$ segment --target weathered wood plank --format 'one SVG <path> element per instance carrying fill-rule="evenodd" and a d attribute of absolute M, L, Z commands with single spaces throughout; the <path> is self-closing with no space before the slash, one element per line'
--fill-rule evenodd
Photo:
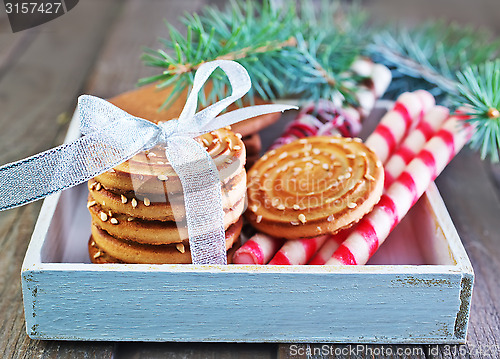
<path fill-rule="evenodd" d="M 498 233 L 500 233 L 500 223 L 497 218 L 500 211 L 500 199 L 497 189 L 491 180 L 492 176 L 488 171 L 489 165 L 480 161 L 479 156 L 466 149 L 457 156 L 438 179 L 437 183 L 446 204 L 470 258 L 475 272 L 475 281 L 470 316 L 468 340 L 468 350 L 473 354 L 480 348 L 496 349 L 494 357 L 500 355 L 498 343 L 500 336 L 500 308 L 498 300 L 500 289 L 498 282 L 500 275 L 500 248 L 498 244 Z M 451 352 L 451 356 L 446 355 L 445 348 L 441 346 L 440 355 L 444 357 L 460 357 L 463 352 L 457 351 Z"/>
<path fill-rule="evenodd" d="M 114 359 L 181 359 L 185 358 L 222 359 L 236 358 L 241 359 L 269 359 L 275 357 L 277 345 L 273 344 L 245 344 L 223 343 L 151 343 L 142 345 L 138 345 L 130 343 L 124 343 L 119 345 Z"/>
<path fill-rule="evenodd" d="M 38 152 L 57 144 L 58 135 L 64 133 L 66 126 L 56 121 L 58 115 L 74 108 L 76 98 L 94 62 L 102 41 L 102 35 L 112 23 L 117 9 L 117 1 L 106 1 L 90 0 L 79 4 L 73 11 L 62 17 L 26 33 L 2 33 L 2 44 L 8 45 L 0 54 L 4 68 L 8 70 L 0 80 L 0 126 L 2 133 L 0 144 L 0 163 L 6 163 Z M 0 351 L 5 357 L 20 358 L 62 358 L 85 357 L 106 358 L 112 355 L 113 344 L 77 344 L 53 342 L 43 342 L 31 340 L 26 336 L 19 276 L 22 261 L 41 203 L 35 203 L 22 208 L 0 213 L 0 327 Z"/>

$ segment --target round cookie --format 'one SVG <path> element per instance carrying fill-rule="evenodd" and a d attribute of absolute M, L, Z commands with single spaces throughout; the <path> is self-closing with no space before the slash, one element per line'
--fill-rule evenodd
<path fill-rule="evenodd" d="M 129 241 L 117 239 L 97 227 L 92 226 L 92 234 L 89 243 L 89 252 L 92 262 L 97 263 L 150 263 L 159 264 L 163 263 L 178 264 L 191 263 L 191 256 L 188 241 L 165 245 L 144 245 Z M 226 230 L 226 249 L 229 250 L 236 247 L 235 244 L 239 239 L 243 221 L 241 219 Z"/>
<path fill-rule="evenodd" d="M 265 154 L 248 172 L 248 208 L 245 215 L 254 227 L 263 232 L 273 236 L 291 239 L 312 237 L 324 234 L 333 234 L 342 229 L 350 227 L 370 211 L 379 200 L 383 192 L 384 172 L 382 165 L 376 155 L 358 139 L 326 136 L 320 136 L 299 139 Z"/>
<path fill-rule="evenodd" d="M 165 194 L 155 196 L 138 196 L 133 193 L 127 192 L 118 192 L 106 188 L 94 179 L 88 180 L 89 199 L 87 205 L 90 207 L 97 204 L 106 212 L 119 213 L 131 217 L 148 220 L 167 221 L 181 220 L 185 218 L 184 199 L 182 193 L 165 196 Z M 239 173 L 234 176 L 227 182 L 221 184 L 222 190 L 222 202 L 223 208 L 226 212 L 237 205 L 246 194 L 246 173 L 243 168 Z"/>
<path fill-rule="evenodd" d="M 89 207 L 89 211 L 91 215 L 92 224 L 104 230 L 114 237 L 151 245 L 175 243 L 183 241 L 188 239 L 188 232 L 185 222 L 145 220 L 129 217 L 125 215 L 104 210 L 97 204 Z M 238 221 L 244 210 L 245 202 L 242 197 L 233 208 L 225 209 L 224 222 L 224 229 Z"/>
<path fill-rule="evenodd" d="M 143 195 L 152 197 L 157 194 L 163 199 L 166 193 L 170 194 L 181 193 L 182 189 L 179 178 L 168 161 L 163 147 L 158 145 L 148 151 L 143 151 L 109 171 L 95 177 L 95 181 L 99 183 L 106 188 L 118 192 L 132 192 L 139 196 Z M 203 146 L 209 153 L 216 165 L 222 182 L 225 183 L 241 172 L 244 167 L 246 154 L 244 145 L 240 137 L 228 129 L 222 128 L 200 136 L 194 139 Z"/>

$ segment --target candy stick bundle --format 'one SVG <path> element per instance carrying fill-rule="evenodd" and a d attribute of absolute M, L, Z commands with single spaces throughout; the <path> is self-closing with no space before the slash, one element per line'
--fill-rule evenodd
<path fill-rule="evenodd" d="M 365 264 L 384 241 L 392 230 L 401 220 L 420 197 L 431 183 L 466 143 L 472 132 L 471 128 L 467 126 L 461 127 L 461 121 L 456 117 L 450 117 L 436 134 L 428 141 L 420 152 L 408 165 L 404 171 L 385 192 L 380 201 L 368 215 L 361 219 L 356 228 L 335 252 L 332 258 L 325 263 L 329 265 L 342 264 Z"/>
<path fill-rule="evenodd" d="M 469 126 L 460 127 L 463 121 L 456 117 L 449 117 L 449 110 L 441 106 L 436 106 L 433 96 L 426 91 L 421 90 L 411 93 L 404 93 L 398 98 L 393 109 L 384 116 L 375 130 L 366 141 L 366 145 L 375 152 L 384 164 L 386 178 L 384 194 L 379 202 L 368 215 L 362 218 L 358 224 L 335 235 L 326 235 L 308 239 L 300 239 L 287 242 L 280 248 L 278 239 L 266 235 L 266 240 L 276 245 L 266 247 L 275 250 L 266 252 L 266 257 L 271 259 L 268 264 L 365 264 L 426 189 L 467 141 L 472 131 Z M 244 244 L 239 251 L 248 251 Z M 311 248 L 319 248 L 314 254 Z M 255 264 L 259 261 L 246 261 Z"/>

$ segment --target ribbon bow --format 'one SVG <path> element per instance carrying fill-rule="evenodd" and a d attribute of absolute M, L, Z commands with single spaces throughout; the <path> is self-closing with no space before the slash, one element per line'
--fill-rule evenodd
<path fill-rule="evenodd" d="M 133 116 L 102 99 L 87 95 L 79 96 L 77 109 L 83 136 L 76 140 L 25 159 L 0 167 L 0 211 L 29 203 L 82 183 L 122 163 L 141 151 L 147 150 L 158 144 L 164 144 L 167 158 L 179 177 L 183 190 L 191 255 L 193 264 L 227 264 L 220 179 L 216 167 L 208 152 L 193 138 L 200 135 L 255 116 L 295 108 L 287 105 L 264 105 L 241 108 L 216 117 L 228 106 L 247 93 L 251 86 L 250 76 L 241 65 L 233 61 L 219 60 L 202 64 L 195 74 L 193 88 L 178 119 L 158 124 Z M 211 74 L 218 66 L 227 74 L 232 90 L 231 95 L 196 113 L 198 93 Z"/>

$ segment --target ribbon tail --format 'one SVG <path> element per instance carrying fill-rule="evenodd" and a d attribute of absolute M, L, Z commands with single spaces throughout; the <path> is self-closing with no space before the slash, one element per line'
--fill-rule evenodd
<path fill-rule="evenodd" d="M 217 117 L 213 120 L 204 126 L 200 129 L 201 131 L 197 135 L 215 130 L 250 118 L 271 113 L 278 112 L 282 112 L 286 110 L 294 109 L 298 109 L 298 107 L 289 105 L 275 104 L 270 104 L 266 105 L 262 105 L 239 108 L 230 112 L 225 113 Z"/>
<path fill-rule="evenodd" d="M 57 192 L 80 184 L 102 173 L 123 162 L 135 154 L 144 149 L 145 145 L 150 144 L 158 135 L 158 130 L 154 125 L 146 126 L 138 124 L 139 120 L 131 119 L 123 119 L 107 125 L 100 130 L 84 136 L 74 141 L 54 148 L 25 159 L 0 167 L 0 211 L 20 206 L 37 200 Z"/>
<path fill-rule="evenodd" d="M 224 214 L 221 195 L 221 185 L 217 168 L 210 156 L 203 147 L 191 138 L 187 137 L 173 136 L 167 140 L 166 155 L 182 184 L 185 204 L 186 218 L 192 262 L 194 264 L 227 264 L 224 223 Z"/>

